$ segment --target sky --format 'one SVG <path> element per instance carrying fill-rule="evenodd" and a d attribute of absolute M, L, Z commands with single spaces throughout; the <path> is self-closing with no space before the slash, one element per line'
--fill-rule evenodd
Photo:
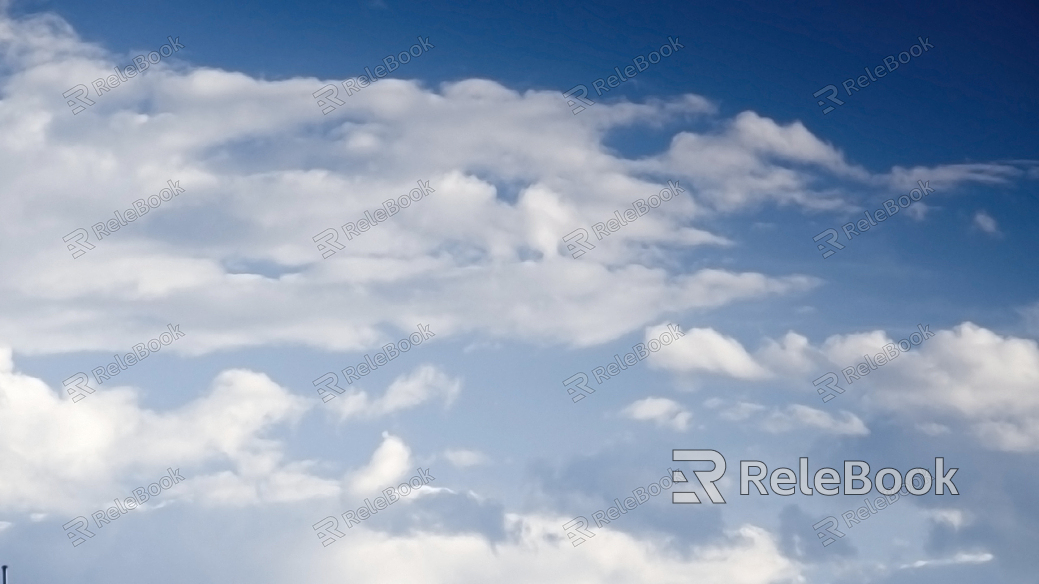
<path fill-rule="evenodd" d="M 834 5 L 821 3 L 407 2 L 76 2 L 0 1 L 0 507 L 0 558 L 13 582 L 76 581 L 90 583 L 210 581 L 402 583 L 1032 583 L 1039 564 L 1039 322 L 1037 69 L 1036 9 L 1026 2 Z M 837 495 L 823 495 L 826 467 L 843 478 Z M 865 472 L 873 490 L 857 495 L 849 475 Z M 802 486 L 784 496 L 786 477 L 790 468 Z M 886 467 L 916 492 L 895 491 Z"/>

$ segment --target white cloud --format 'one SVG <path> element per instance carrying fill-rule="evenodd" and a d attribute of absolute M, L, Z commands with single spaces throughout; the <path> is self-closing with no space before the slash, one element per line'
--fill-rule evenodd
<path fill-rule="evenodd" d="M 811 428 L 834 435 L 865 436 L 870 433 L 864 422 L 851 412 L 841 411 L 839 418 L 824 411 L 797 404 L 787 406 L 785 410 L 774 410 L 763 420 L 763 428 L 769 432 L 778 433 L 807 428 Z"/>
<path fill-rule="evenodd" d="M 622 414 L 634 420 L 643 421 L 653 421 L 659 426 L 673 429 L 682 432 L 688 429 L 692 414 L 677 402 L 666 398 L 648 397 L 634 402 L 622 410 Z"/>
<path fill-rule="evenodd" d="M 930 422 L 925 423 L 920 423 L 916 425 L 917 429 L 929 436 L 937 436 L 950 433 L 951 429 L 946 425 Z"/>
<path fill-rule="evenodd" d="M 744 402 L 740 402 L 735 405 L 720 412 L 719 417 L 726 420 L 733 421 L 741 421 L 747 419 L 751 416 L 767 409 L 764 405 Z"/>
<path fill-rule="evenodd" d="M 0 404 L 0 467 L 5 468 L 5 479 L 0 485 L 0 499 L 3 509 L 25 511 L 76 511 L 130 491 L 163 475 L 168 467 L 181 468 L 185 481 L 175 486 L 169 494 L 216 504 L 240 505 L 333 496 L 340 490 L 336 482 L 306 472 L 312 463 L 306 461 L 284 462 L 281 443 L 263 436 L 276 426 L 295 423 L 312 404 L 277 385 L 265 375 L 243 370 L 227 370 L 216 376 L 208 393 L 178 408 L 160 413 L 139 406 L 137 390 L 129 387 L 104 387 L 76 403 L 37 379 L 13 371 L 9 350 L 0 351 Z M 206 467 L 225 467 L 208 474 Z"/>
<path fill-rule="evenodd" d="M 1039 394 L 1034 390 L 1039 384 L 1039 346 L 1035 340 L 1005 337 L 968 322 L 949 330 L 935 331 L 935 336 L 916 349 L 901 355 L 885 367 L 888 375 L 878 378 L 865 401 L 875 409 L 921 421 L 930 421 L 935 416 L 959 419 L 988 447 L 1005 451 L 1028 452 L 1039 450 Z"/>
<path fill-rule="evenodd" d="M 611 582 L 619 584 L 640 584 L 645 582 L 676 584 L 688 582 L 691 573 L 703 584 L 771 584 L 803 582 L 802 567 L 781 554 L 773 537 L 763 529 L 748 525 L 740 527 L 723 539 L 677 553 L 664 542 L 632 535 L 606 527 L 595 531 L 595 536 L 574 548 L 560 526 L 571 518 L 511 515 L 506 518 L 507 541 L 495 544 L 480 536 L 471 534 L 447 535 L 420 532 L 397 537 L 356 527 L 347 533 L 347 537 L 326 548 L 315 546 L 304 551 L 312 568 L 307 575 L 316 584 L 336 582 L 336 574 L 349 573 L 357 583 L 404 582 L 413 581 L 460 584 L 551 582 Z"/>
<path fill-rule="evenodd" d="M 704 229 L 701 218 L 769 202 L 819 209 L 845 209 L 841 185 L 881 191 L 926 177 L 944 189 L 962 182 L 1003 183 L 1023 174 L 1014 166 L 988 164 L 902 169 L 874 176 L 796 122 L 782 124 L 749 110 L 721 120 L 714 104 L 696 94 L 642 103 L 601 103 L 574 117 L 555 90 L 516 92 L 490 80 L 467 79 L 428 89 L 413 81 L 383 78 L 324 117 L 310 95 L 329 81 L 306 78 L 267 81 L 242 74 L 166 60 L 97 99 L 97 104 L 73 116 L 61 95 L 74 82 L 89 82 L 128 60 L 80 41 L 66 23 L 51 16 L 0 22 L 0 40 L 8 68 L 0 114 L 0 189 L 24 195 L 0 199 L 0 247 L 30 250 L 1 258 L 0 341 L 32 354 L 103 349 L 124 350 L 165 326 L 151 315 L 192 313 L 182 324 L 188 335 L 168 350 L 192 355 L 227 348 L 294 343 L 338 351 L 370 349 L 425 321 L 441 338 L 475 330 L 487 337 L 584 346 L 607 342 L 672 314 L 812 288 L 819 280 L 796 274 L 741 273 L 717 269 L 669 270 L 676 248 L 736 243 Z M 560 239 L 660 190 L 668 180 L 680 180 L 688 192 L 603 240 L 579 261 L 568 257 Z M 657 156 L 628 160 L 603 144 L 611 128 L 648 126 L 685 116 L 699 116 L 712 121 L 702 133 L 683 131 Z M 61 237 L 104 220 L 164 187 L 168 179 L 179 180 L 185 192 L 104 239 L 85 255 L 73 260 Z M 437 191 L 352 240 L 325 261 L 311 238 L 407 193 L 421 179 Z M 722 374 L 762 375 L 749 363 L 712 363 Z"/>
<path fill-rule="evenodd" d="M 657 353 L 651 353 L 649 359 L 651 366 L 669 371 L 685 373 L 692 372 L 704 372 L 728 376 L 740 379 L 753 380 L 768 378 L 771 374 L 754 360 L 737 340 L 724 336 L 712 329 L 694 328 L 684 332 L 684 336 L 661 348 Z M 655 339 L 668 330 L 666 325 L 647 328 L 645 335 L 645 340 Z"/>
<path fill-rule="evenodd" d="M 929 211 L 932 207 L 922 202 L 914 203 L 904 211 L 909 217 L 918 222 L 922 222 L 926 217 Z"/>
<path fill-rule="evenodd" d="M 963 423 L 988 448 L 1016 452 L 1039 451 L 1039 394 L 1033 390 L 1039 383 L 1039 345 L 1035 340 L 1001 336 L 968 321 L 950 330 L 935 330 L 932 337 L 869 373 L 870 392 L 862 394 L 844 394 L 861 400 L 870 410 L 903 419 L 925 434 L 936 435 L 955 430 L 954 422 Z M 771 342 L 759 353 L 759 357 L 806 389 L 811 389 L 811 380 L 827 369 L 820 368 L 803 377 L 798 372 L 809 372 L 801 365 L 784 368 L 776 365 L 785 359 L 805 363 L 816 358 L 839 375 L 839 387 L 849 388 L 840 370 L 864 362 L 864 355 L 882 354 L 884 345 L 899 343 L 880 330 L 828 337 L 819 348 L 789 342 L 790 332 L 782 344 Z M 847 419 L 840 423 L 849 430 L 857 427 L 857 422 Z M 788 413 L 774 419 L 781 428 Z M 1029 309 L 1023 309 L 1027 319 Z"/>
<path fill-rule="evenodd" d="M 813 358 L 818 353 L 810 345 L 808 338 L 789 330 L 778 342 L 771 339 L 766 340 L 764 346 L 756 352 L 757 360 L 771 370 L 791 375 L 804 374 L 815 370 L 817 357 Z"/>
<path fill-rule="evenodd" d="M 485 454 L 475 450 L 459 449 L 453 449 L 444 451 L 444 455 L 452 465 L 459 468 L 463 468 L 485 464 L 490 460 Z"/>
<path fill-rule="evenodd" d="M 987 552 L 979 553 L 957 552 L 953 557 L 930 560 L 919 560 L 912 563 L 900 566 L 900 569 L 962 564 L 976 564 L 989 562 L 996 557 L 992 554 Z"/>
<path fill-rule="evenodd" d="M 366 466 L 351 473 L 347 479 L 348 487 L 351 493 L 356 496 L 362 496 L 378 492 L 388 486 L 392 486 L 412 468 L 411 450 L 400 438 L 383 432 L 383 441 L 374 452 L 369 462 Z"/>
<path fill-rule="evenodd" d="M 999 235 L 1001 234 L 998 227 L 997 221 L 986 212 L 984 211 L 977 211 L 972 222 L 977 228 L 990 235 Z"/>
<path fill-rule="evenodd" d="M 339 395 L 328 403 L 329 409 L 338 413 L 341 420 L 361 416 L 371 418 L 383 416 L 393 412 L 415 407 L 431 399 L 438 397 L 444 401 L 445 406 L 449 406 L 460 393 L 462 385 L 461 378 L 451 378 L 434 366 L 422 365 L 410 374 L 397 377 L 390 385 L 382 397 L 370 401 L 366 392 L 360 391 Z"/>
<path fill-rule="evenodd" d="M 947 508 L 943 509 L 931 509 L 927 510 L 928 516 L 936 523 L 947 525 L 957 531 L 964 526 L 972 522 L 970 516 L 965 512 L 959 509 Z"/>

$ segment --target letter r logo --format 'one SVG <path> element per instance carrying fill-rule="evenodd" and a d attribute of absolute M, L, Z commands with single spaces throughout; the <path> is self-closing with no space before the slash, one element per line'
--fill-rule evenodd
<path fill-rule="evenodd" d="M 834 254 L 836 250 L 844 249 L 844 246 L 838 242 L 839 234 L 835 229 L 830 228 L 822 232 L 812 239 L 817 242 L 825 236 L 828 236 L 826 242 L 826 243 L 835 249 L 828 250 L 823 244 L 817 244 L 817 249 L 820 251 L 824 251 L 823 258 L 825 259 Z"/>
<path fill-rule="evenodd" d="M 830 101 L 839 105 L 844 105 L 844 102 L 836 97 L 839 93 L 838 89 L 832 84 L 824 87 L 813 94 L 813 96 L 818 98 L 824 93 L 828 91 L 832 93 L 827 97 Z M 832 105 L 823 110 L 824 115 L 835 109 Z M 821 106 L 826 105 L 824 101 L 820 100 L 816 103 Z"/>
<path fill-rule="evenodd" d="M 562 526 L 565 531 L 573 546 L 575 547 L 586 541 L 586 538 L 594 537 L 594 533 L 586 529 L 588 525 L 587 519 L 582 516 L 578 517 L 567 523 Z"/>
<path fill-rule="evenodd" d="M 693 450 L 673 449 L 673 461 L 701 461 L 714 463 L 714 468 L 710 470 L 698 470 L 693 472 L 702 487 L 706 492 L 712 503 L 717 504 L 725 504 L 726 502 L 717 488 L 713 483 L 723 477 L 726 467 L 725 458 L 717 450 Z M 672 492 L 673 503 L 678 504 L 683 503 L 697 504 L 702 503 L 695 492 Z M 672 478 L 673 482 L 688 482 L 684 474 L 679 470 L 673 472 Z"/>
<path fill-rule="evenodd" d="M 836 397 L 836 393 L 844 393 L 845 390 L 837 385 L 839 378 L 834 372 L 829 372 L 813 381 L 813 385 L 817 387 L 817 391 L 822 397 L 822 401 L 825 403 Z M 825 387 L 830 390 L 829 392 L 818 386 L 825 380 Z"/>
<path fill-rule="evenodd" d="M 573 107 L 577 103 L 573 100 L 569 98 L 577 92 L 576 99 L 587 105 L 592 105 L 596 102 L 586 99 L 588 92 L 586 86 L 579 84 L 563 94 L 563 97 L 567 99 L 567 105 Z M 578 106 L 572 110 L 573 115 L 576 115 L 586 108 L 582 106 Z"/>
<path fill-rule="evenodd" d="M 67 249 L 71 252 L 74 259 L 77 259 L 88 251 L 96 247 L 88 242 L 89 234 L 85 229 L 79 228 L 63 237 L 63 241 L 67 243 Z"/>
<path fill-rule="evenodd" d="M 594 245 L 587 242 L 588 237 L 588 233 L 584 228 L 579 228 L 563 237 L 563 242 L 566 243 L 567 251 L 572 253 L 572 258 L 575 259 L 585 254 L 584 250 L 578 249 L 578 245 L 588 250 L 595 249 Z"/>
<path fill-rule="evenodd" d="M 587 385 L 588 379 L 587 375 L 582 372 L 580 372 L 563 381 L 564 387 L 566 387 L 569 395 L 573 396 L 571 400 L 575 403 L 581 400 L 587 395 L 590 395 L 596 391 Z M 576 392 L 575 388 L 580 389 L 584 394 Z"/>
<path fill-rule="evenodd" d="M 318 388 L 317 393 L 322 397 L 322 402 L 327 402 L 334 398 L 338 394 L 342 394 L 346 391 L 338 385 L 339 378 L 335 373 L 330 372 L 313 381 L 313 385 Z M 329 390 L 336 392 L 332 394 Z"/>
<path fill-rule="evenodd" d="M 322 251 L 322 258 L 326 259 L 330 256 L 335 254 L 336 252 L 346 247 L 338 242 L 338 232 L 333 229 L 329 228 L 314 236 L 312 239 L 317 245 L 318 251 Z"/>
<path fill-rule="evenodd" d="M 87 109 L 82 104 L 89 106 L 94 105 L 95 102 L 86 97 L 89 93 L 88 88 L 84 85 L 80 84 L 71 88 L 63 93 L 63 97 L 67 99 L 67 105 L 72 108 L 72 113 L 75 115 Z"/>
<path fill-rule="evenodd" d="M 839 538 L 843 538 L 845 534 L 836 529 L 839 525 L 839 523 L 834 516 L 830 516 L 812 526 L 817 532 L 817 537 L 822 540 L 823 548 L 837 541 L 832 537 L 828 537 L 828 535 L 833 535 Z M 825 529 L 821 529 L 824 525 L 828 525 Z"/>
<path fill-rule="evenodd" d="M 317 532 L 317 536 L 322 542 L 323 548 L 336 542 L 336 538 L 345 537 L 344 533 L 338 530 L 338 520 L 333 516 L 329 516 L 313 525 L 313 529 Z"/>
<path fill-rule="evenodd" d="M 82 515 L 63 525 L 63 528 L 66 532 L 67 537 L 71 540 L 74 548 L 87 540 L 80 536 L 84 535 L 91 539 L 95 534 L 88 529 L 89 523 Z M 74 531 L 68 531 L 74 527 Z"/>
<path fill-rule="evenodd" d="M 334 85 L 330 84 L 325 86 L 313 94 L 313 98 L 317 99 L 317 104 L 322 110 L 323 115 L 326 115 L 335 109 L 337 104 L 339 106 L 346 104 L 342 100 L 338 99 L 338 93 L 337 89 Z M 336 105 L 331 105 L 324 100 L 327 99 Z"/>
<path fill-rule="evenodd" d="M 72 398 L 73 404 L 86 397 L 83 392 L 93 394 L 95 390 L 87 386 L 89 378 L 85 373 L 80 372 L 63 381 L 63 387 L 65 387 L 67 392 Z"/>

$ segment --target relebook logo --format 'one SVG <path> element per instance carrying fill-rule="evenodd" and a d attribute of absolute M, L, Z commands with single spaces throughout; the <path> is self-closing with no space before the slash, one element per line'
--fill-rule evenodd
<path fill-rule="evenodd" d="M 750 495 L 750 483 L 754 484 L 759 495 L 770 495 L 769 489 L 763 483 L 766 476 L 773 493 L 783 496 L 792 496 L 798 489 L 802 495 L 812 496 L 816 492 L 828 497 L 840 494 L 842 486 L 844 495 L 867 495 L 875 488 L 881 495 L 893 495 L 904 487 L 910 494 L 920 496 L 930 492 L 933 482 L 935 495 L 944 495 L 947 486 L 951 495 L 960 495 L 952 479 L 959 468 L 950 468 L 946 473 L 944 457 L 935 457 L 934 474 L 922 467 L 913 468 L 904 474 L 894 468 L 882 468 L 870 479 L 870 465 L 864 460 L 844 460 L 844 479 L 837 469 L 825 467 L 816 471 L 809 484 L 809 458 L 800 457 L 798 471 L 785 467 L 775 468 L 770 474 L 764 462 L 755 460 L 740 460 L 740 495 Z M 674 449 L 673 461 L 696 461 L 711 462 L 716 466 L 708 470 L 698 470 L 693 473 L 714 504 L 727 503 L 715 484 L 726 472 L 726 460 L 717 450 L 694 450 Z M 672 503 L 698 504 L 702 502 L 695 492 L 672 492 Z M 690 482 L 680 469 L 673 472 L 674 483 Z M 892 487 L 886 486 L 889 475 Z M 918 475 L 920 487 L 916 487 Z M 757 471 L 751 475 L 750 469 Z"/>

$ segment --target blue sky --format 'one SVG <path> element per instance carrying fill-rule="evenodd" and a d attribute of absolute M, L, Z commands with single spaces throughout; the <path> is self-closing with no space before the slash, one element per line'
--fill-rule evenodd
<path fill-rule="evenodd" d="M 0 265 L 6 272 L 0 300 L 0 558 L 24 581 L 173 582 L 189 578 L 309 582 L 687 582 L 1032 582 L 1036 567 L 1039 410 L 1037 179 L 1035 8 L 1025 3 L 833 6 L 816 3 L 454 3 L 438 6 L 377 1 L 353 3 L 0 3 Z M 844 518 L 865 496 L 739 495 L 740 460 L 796 468 L 801 456 L 815 469 L 865 459 L 872 469 L 953 466 L 960 495 L 908 495 L 855 525 Z M 422 322 L 435 335 L 361 379 L 324 404 L 312 383 L 408 336 Z M 177 324 L 185 335 L 74 400 L 62 384 L 157 336 Z M 711 504 L 692 473 L 707 464 L 672 461 L 672 449 L 717 449 L 728 463 L 718 486 L 727 503 Z M 436 479 L 349 530 L 342 516 L 421 470 Z M 90 516 L 166 473 L 178 468 L 186 479 L 105 525 Z M 424 180 L 436 191 L 349 241 L 340 227 L 408 192 Z M 92 226 L 166 186 L 176 180 L 185 190 L 100 241 Z M 677 180 L 684 191 L 600 241 L 591 227 L 667 186 Z M 592 372 L 668 329 L 679 325 L 685 336 L 600 384 Z M 166 43 L 171 36 L 185 46 L 102 96 L 90 84 Z M 669 474 L 670 468 L 688 476 L 610 523 L 596 526 L 592 515 Z M 599 97 L 592 82 L 672 41 L 685 46 Z M 349 97 L 342 84 L 420 41 L 434 47 Z M 841 373 L 919 329 L 935 334 L 857 381 Z M 910 192 L 921 181 L 934 191 L 850 240 L 842 228 Z M 842 84 L 918 43 L 934 45 L 850 96 Z M 812 382 L 832 370 L 846 392 L 823 403 Z M 574 404 L 562 381 L 581 371 L 596 391 Z M 563 237 L 585 228 L 596 248 L 574 259 Z M 595 102 L 574 115 L 562 94 L 581 83 Z M 844 247 L 825 260 L 812 238 L 831 227 Z M 844 536 L 824 548 L 813 524 L 836 517 Z M 813 93 L 832 83 L 845 103 L 824 115 Z M 62 93 L 84 83 L 94 103 L 73 114 Z M 575 547 L 563 526 L 577 517 L 591 522 L 592 535 Z M 324 116 L 314 94 L 333 83 L 343 103 Z M 335 516 L 344 535 L 323 547 L 316 523 Z M 336 228 L 341 249 L 325 259 L 313 236 Z M 74 546 L 64 526 L 82 515 L 94 536 Z M 94 247 L 74 257 L 62 239 L 79 229 Z M 671 491 L 699 491 L 702 505 L 673 505 Z"/>

